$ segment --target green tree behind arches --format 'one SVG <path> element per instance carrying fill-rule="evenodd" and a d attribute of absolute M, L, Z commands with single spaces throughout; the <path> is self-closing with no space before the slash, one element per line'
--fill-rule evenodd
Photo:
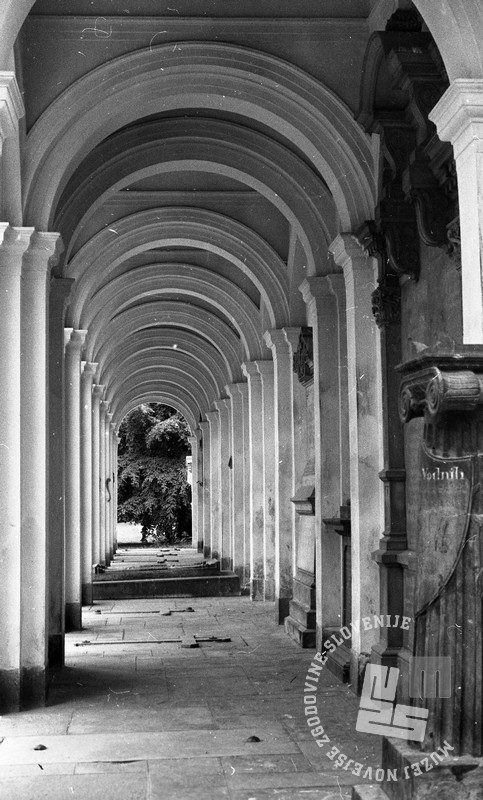
<path fill-rule="evenodd" d="M 191 533 L 191 488 L 186 479 L 186 457 L 190 452 L 188 438 L 190 434 L 188 424 L 182 415 L 166 405 L 151 403 L 138 406 L 124 418 L 119 431 L 120 439 L 118 469 L 118 521 L 136 523 L 142 526 L 143 541 L 166 542 L 172 543 Z"/>

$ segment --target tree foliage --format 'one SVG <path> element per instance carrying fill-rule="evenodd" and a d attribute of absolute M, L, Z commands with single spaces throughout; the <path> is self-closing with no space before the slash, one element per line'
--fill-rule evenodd
<path fill-rule="evenodd" d="M 124 419 L 120 427 L 118 482 L 118 519 L 122 522 L 133 522 L 142 525 L 143 541 L 152 540 L 173 542 L 191 532 L 191 491 L 186 479 L 186 457 L 190 451 L 188 440 L 189 428 L 184 418 L 170 407 L 152 403 L 138 406 Z"/>

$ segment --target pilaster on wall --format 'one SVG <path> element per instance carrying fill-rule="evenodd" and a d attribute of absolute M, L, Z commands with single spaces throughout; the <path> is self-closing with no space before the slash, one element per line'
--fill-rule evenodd
<path fill-rule="evenodd" d="M 261 377 L 262 397 L 262 412 L 261 425 L 263 448 L 263 497 L 264 517 L 263 540 L 263 599 L 273 601 L 275 598 L 275 445 L 274 386 L 274 366 L 272 360 L 254 362 Z"/>
<path fill-rule="evenodd" d="M 340 514 L 340 507 L 347 503 L 350 491 L 349 470 L 349 447 L 347 393 L 347 352 L 345 291 L 343 274 L 339 273 L 327 276 L 307 278 L 299 287 L 307 307 L 308 320 L 313 330 L 314 384 L 314 422 L 316 445 L 315 449 L 316 583 L 316 611 L 317 645 L 320 650 L 322 646 L 323 629 L 330 627 L 340 628 L 344 623 L 342 619 L 343 602 L 341 537 L 331 528 L 325 528 L 324 519 L 337 519 Z"/>
<path fill-rule="evenodd" d="M 105 434 L 106 426 L 106 417 L 109 407 L 109 403 L 105 400 L 100 400 L 99 444 L 99 484 L 100 488 L 99 501 L 99 524 L 100 532 L 99 536 L 100 542 L 100 563 L 106 566 L 108 557 L 106 534 L 106 438 Z"/>
<path fill-rule="evenodd" d="M 201 498 L 202 488 L 200 476 L 202 472 L 200 461 L 201 461 L 202 451 L 200 447 L 202 436 L 202 430 L 196 429 L 191 437 L 187 437 L 191 447 L 192 463 L 192 504 L 192 547 L 199 552 L 203 552 L 203 521 L 200 512 L 202 508 Z"/>
<path fill-rule="evenodd" d="M 210 443 L 210 426 L 208 421 L 199 422 L 199 427 L 202 434 L 201 445 L 202 443 L 202 471 L 201 475 L 203 504 L 202 502 L 203 519 L 202 521 L 203 527 L 203 553 L 205 557 L 211 557 L 212 549 L 211 516 L 211 483 L 210 466 L 211 462 Z"/>
<path fill-rule="evenodd" d="M 105 439 L 105 527 L 106 549 L 106 562 L 108 566 L 111 562 L 113 554 L 113 523 L 111 509 L 112 511 L 112 444 L 111 440 L 112 432 L 111 428 L 113 415 L 109 410 L 106 414 Z"/>
<path fill-rule="evenodd" d="M 382 484 L 378 476 L 383 466 L 383 428 L 381 382 L 381 366 L 379 332 L 371 311 L 371 295 L 376 286 L 377 272 L 377 261 L 366 254 L 355 238 L 349 234 L 341 234 L 329 245 L 335 261 L 343 268 L 346 292 L 349 422 L 352 565 L 352 618 L 354 622 L 365 616 L 379 613 L 379 574 L 371 555 L 378 547 L 380 534 L 384 527 Z M 359 667 L 357 661 L 361 656 L 368 657 L 374 644 L 373 631 L 354 630 L 352 640 L 353 655 L 352 684 L 357 685 Z"/>
<path fill-rule="evenodd" d="M 96 384 L 92 389 L 92 398 L 91 402 L 92 408 L 92 478 L 92 514 L 91 518 L 92 532 L 92 565 L 100 564 L 102 559 L 101 552 L 100 523 L 100 426 L 100 404 L 105 392 L 105 386 Z"/>
<path fill-rule="evenodd" d="M 57 261 L 62 245 L 59 234 L 34 232 L 30 238 L 29 246 L 23 257 L 21 288 L 21 558 L 21 606 L 22 708 L 45 705 L 48 650 L 49 580 L 47 482 L 47 346 L 50 267 Z"/>
<path fill-rule="evenodd" d="M 211 558 L 219 558 L 221 551 L 221 493 L 220 466 L 221 462 L 220 449 L 220 416 L 219 411 L 213 411 L 205 413 L 209 424 L 210 451 L 210 519 L 211 541 Z"/>
<path fill-rule="evenodd" d="M 263 412 L 261 377 L 255 362 L 247 362 L 242 365 L 242 370 L 248 381 L 249 448 L 249 463 L 250 467 L 249 478 L 250 558 L 250 595 L 253 600 L 263 600 L 263 578 L 264 574 L 263 555 L 264 512 L 263 471 L 263 443 L 260 439 L 260 429 Z"/>
<path fill-rule="evenodd" d="M 459 213 L 460 219 L 463 338 L 464 344 L 478 344 L 483 342 L 483 291 L 482 287 L 483 271 L 483 202 L 483 79 L 456 79 L 430 113 L 429 118 L 436 124 L 439 136 L 444 141 L 449 141 L 453 144 L 458 180 Z"/>
<path fill-rule="evenodd" d="M 249 396 L 248 383 L 245 382 L 236 384 L 242 401 L 243 417 L 243 450 L 244 454 L 243 467 L 243 548 L 241 552 L 241 562 L 243 566 L 243 571 L 240 577 L 241 581 L 242 593 L 249 593 L 250 579 L 251 548 L 250 533 L 250 431 L 249 406 Z"/>
<path fill-rule="evenodd" d="M 275 473 L 275 581 L 276 615 L 277 621 L 282 625 L 289 612 L 289 604 L 293 590 L 293 577 L 295 572 L 294 509 L 290 499 L 294 493 L 294 430 L 293 407 L 293 374 L 291 336 L 297 342 L 301 328 L 286 328 L 278 330 L 266 331 L 264 339 L 271 349 L 274 363 L 274 386 L 275 462 L 277 466 Z"/>
<path fill-rule="evenodd" d="M 232 561 L 231 540 L 232 536 L 231 527 L 231 519 L 232 515 L 231 508 L 232 501 L 231 496 L 231 465 L 232 460 L 231 441 L 231 405 L 230 400 L 223 398 L 214 403 L 219 412 L 219 439 L 220 465 L 220 516 L 221 532 L 219 557 L 222 570 L 232 569 Z"/>
<path fill-rule="evenodd" d="M 81 619 L 81 533 L 80 510 L 80 378 L 81 352 L 88 332 L 84 330 L 72 330 L 66 344 L 65 353 L 65 428 L 66 432 L 65 447 L 65 553 L 66 575 L 66 630 L 80 630 L 82 626 Z"/>
<path fill-rule="evenodd" d="M 64 405 L 64 323 L 66 304 L 74 282 L 72 279 L 53 278 L 50 285 L 49 322 L 49 505 L 48 513 L 49 547 L 49 632 L 48 659 L 49 667 L 62 666 L 64 662 L 65 606 L 64 561 L 65 443 Z"/>
<path fill-rule="evenodd" d="M 81 565 L 82 575 L 82 604 L 92 604 L 92 576 L 93 554 L 92 507 L 93 500 L 92 493 L 92 386 L 98 364 L 90 362 L 83 362 L 83 368 L 81 378 L 81 545 L 82 561 Z"/>
<path fill-rule="evenodd" d="M 229 384 L 224 388 L 231 399 L 231 423 L 232 483 L 232 500 L 231 507 L 232 513 L 231 524 L 232 536 L 231 540 L 232 566 L 233 571 L 239 576 L 241 585 L 243 586 L 245 575 L 245 567 L 249 570 L 249 564 L 245 560 L 245 536 L 249 536 L 249 528 L 247 523 L 248 515 L 248 508 L 245 508 L 245 463 L 248 459 L 248 443 L 245 439 L 244 410 L 243 396 L 239 389 L 242 385 L 246 388 L 246 384 Z"/>

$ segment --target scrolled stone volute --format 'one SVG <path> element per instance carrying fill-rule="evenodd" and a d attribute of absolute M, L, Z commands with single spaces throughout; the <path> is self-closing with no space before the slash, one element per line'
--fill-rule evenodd
<path fill-rule="evenodd" d="M 428 352 L 413 360 L 398 366 L 397 370 L 403 374 L 399 396 L 399 413 L 401 421 L 405 423 L 416 417 L 425 417 L 432 420 L 447 412 L 471 412 L 483 405 L 483 348 L 479 346 L 462 346 L 453 355 L 440 355 L 434 352 Z"/>

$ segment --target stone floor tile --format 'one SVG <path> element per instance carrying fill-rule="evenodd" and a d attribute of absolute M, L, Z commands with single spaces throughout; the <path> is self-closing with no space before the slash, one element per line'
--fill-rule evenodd
<path fill-rule="evenodd" d="M 87 762 L 74 765 L 74 774 L 81 774 L 117 773 L 119 774 L 130 773 L 137 773 L 147 776 L 148 768 L 148 762 L 144 761 L 115 761 L 113 762 Z"/>
<path fill-rule="evenodd" d="M 57 775 L 74 774 L 75 768 L 75 764 L 71 763 L 61 763 L 43 764 L 40 757 L 38 763 L 14 765 L 0 765 L 0 781 L 5 778 L 24 777 L 32 776 L 35 777 L 40 777 L 43 775 Z"/>
<path fill-rule="evenodd" d="M 38 777 L 23 777 L 0 779 L 0 797 L 4 800 L 66 800 L 72 798 L 80 800 L 133 800 L 147 800 L 147 779 L 141 780 L 139 774 L 132 775 L 128 774 L 89 774 L 87 775 L 42 775 Z"/>
<path fill-rule="evenodd" d="M 154 775 L 150 772 L 148 781 L 149 791 L 148 797 L 154 800 L 161 800 L 165 798 L 171 800 L 229 800 L 230 796 L 224 776 L 199 776 L 185 775 L 175 778 L 166 774 L 160 774 Z"/>
<path fill-rule="evenodd" d="M 288 755 L 254 756 L 238 756 L 228 757 L 221 759 L 222 766 L 226 775 L 230 777 L 236 774 L 244 776 L 248 774 L 271 773 L 284 773 L 288 772 L 301 773 L 307 773 L 312 771 L 312 767 L 307 759 L 299 753 L 295 753 Z"/>
<path fill-rule="evenodd" d="M 74 734 L 66 736 L 44 736 L 41 741 L 47 748 L 42 754 L 43 762 L 77 762 L 145 759 L 210 756 L 240 755 L 254 752 L 271 754 L 297 752 L 297 748 L 280 726 L 274 725 L 269 729 L 264 729 L 261 741 L 256 743 L 247 742 L 247 729 L 217 730 L 187 730 L 181 731 L 144 733 L 140 732 L 119 734 Z M 38 762 L 38 753 L 33 749 L 39 742 L 37 737 L 6 737 L 0 747 L 0 764 L 11 764 L 34 763 Z"/>

